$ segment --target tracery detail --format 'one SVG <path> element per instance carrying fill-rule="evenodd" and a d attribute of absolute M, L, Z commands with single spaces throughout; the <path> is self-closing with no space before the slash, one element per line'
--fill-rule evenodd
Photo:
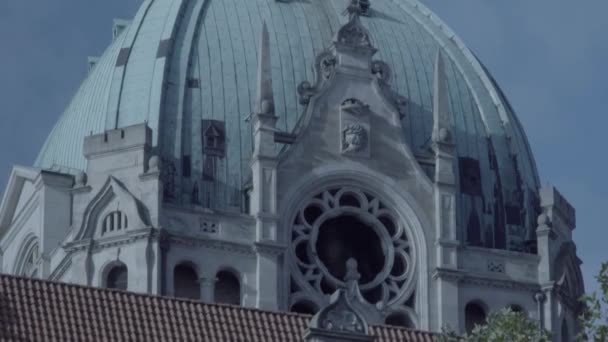
<path fill-rule="evenodd" d="M 292 297 L 301 299 L 306 297 L 318 303 L 327 295 L 346 285 L 343 280 L 346 274 L 345 263 L 351 257 L 357 261 L 361 275 L 360 288 L 363 296 L 367 302 L 381 307 L 403 305 L 411 298 L 414 291 L 415 265 L 415 256 L 408 231 L 396 214 L 374 195 L 366 191 L 350 187 L 335 187 L 320 192 L 304 201 L 292 219 L 292 242 L 289 253 L 292 270 Z"/>

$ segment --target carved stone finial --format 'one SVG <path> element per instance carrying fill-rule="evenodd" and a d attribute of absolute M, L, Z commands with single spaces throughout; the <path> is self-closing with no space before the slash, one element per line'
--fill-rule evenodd
<path fill-rule="evenodd" d="M 269 35 L 266 22 L 263 22 L 258 59 L 258 79 L 257 77 L 258 85 L 256 103 L 256 115 L 269 115 L 274 116 L 274 102 L 272 86 L 272 78 L 270 54 L 270 48 Z"/>
<path fill-rule="evenodd" d="M 351 17 L 349 22 L 344 25 L 338 30 L 337 35 L 335 39 L 336 43 L 351 47 L 352 48 L 361 48 L 376 51 L 373 45 L 371 40 L 371 36 L 369 32 L 363 25 L 360 19 L 356 12 Z"/>
<path fill-rule="evenodd" d="M 435 64 L 434 81 L 433 106 L 433 111 L 434 125 L 432 135 L 432 141 L 436 143 L 451 143 L 452 139 L 452 125 L 448 105 L 448 96 L 447 83 L 445 73 L 445 67 L 441 51 L 438 51 Z"/>
<path fill-rule="evenodd" d="M 361 277 L 360 273 L 358 271 L 358 264 L 355 258 L 349 258 L 346 263 L 346 274 L 344 280 L 347 284 L 351 282 L 358 282 Z"/>
<path fill-rule="evenodd" d="M 347 9 L 347 10 L 351 15 L 355 14 L 356 15 L 368 15 L 370 10 L 371 5 L 370 0 L 351 0 L 351 2 Z"/>

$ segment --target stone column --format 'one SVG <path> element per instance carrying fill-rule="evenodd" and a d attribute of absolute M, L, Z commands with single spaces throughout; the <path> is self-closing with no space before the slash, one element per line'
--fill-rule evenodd
<path fill-rule="evenodd" d="M 215 277 L 208 277 L 202 276 L 204 277 L 199 278 L 200 292 L 200 300 L 206 303 L 213 303 L 214 301 L 214 294 L 215 284 L 217 280 Z"/>
<path fill-rule="evenodd" d="M 261 309 L 272 310 L 280 310 L 280 305 L 279 300 L 281 291 L 279 279 L 282 275 L 281 266 L 286 247 L 275 243 L 265 242 L 256 242 L 255 249 L 257 260 L 256 282 L 257 294 L 256 307 Z"/>

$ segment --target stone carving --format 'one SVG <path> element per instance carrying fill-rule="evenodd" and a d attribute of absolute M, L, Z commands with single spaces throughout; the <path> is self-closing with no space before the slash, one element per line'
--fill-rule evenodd
<path fill-rule="evenodd" d="M 391 77 L 392 77 L 392 73 L 390 68 L 388 64 L 384 62 L 379 60 L 376 60 L 372 62 L 371 68 L 372 74 L 374 74 L 378 79 L 386 84 L 390 83 Z"/>
<path fill-rule="evenodd" d="M 358 333 L 363 332 L 363 326 L 359 319 L 354 312 L 345 310 L 342 308 L 337 308 L 327 313 L 327 316 L 323 323 L 324 328 L 330 330 L 334 330 L 354 332 Z"/>
<path fill-rule="evenodd" d="M 503 261 L 488 260 L 487 263 L 487 269 L 489 272 L 498 273 L 505 273 L 505 265 Z"/>
<path fill-rule="evenodd" d="M 308 104 L 313 96 L 323 90 L 327 82 L 333 75 L 335 71 L 335 66 L 337 62 L 336 58 L 330 51 L 324 51 L 316 57 L 315 68 L 316 73 L 315 80 L 315 85 L 313 85 L 308 81 L 304 81 L 298 86 L 297 91 L 299 95 L 299 100 L 300 104 L 304 105 Z"/>
<path fill-rule="evenodd" d="M 347 112 L 356 116 L 361 116 L 365 114 L 369 113 L 369 105 L 364 104 L 363 102 L 357 99 L 351 98 L 349 98 L 343 102 L 341 106 L 342 110 Z"/>
<path fill-rule="evenodd" d="M 360 334 L 367 335 L 369 328 L 368 324 L 364 317 L 356 308 L 357 304 L 363 304 L 357 301 L 362 297 L 358 287 L 358 281 L 360 277 L 357 267 L 356 259 L 350 258 L 346 261 L 346 275 L 344 280 L 348 287 L 340 286 L 331 296 L 329 305 L 318 312 L 311 321 L 310 327 L 314 329 L 321 329 L 339 333 L 356 334 Z"/>
<path fill-rule="evenodd" d="M 292 292 L 292 296 L 303 293 L 319 302 L 326 301 L 325 296 L 340 287 L 350 288 L 347 282 L 361 278 L 360 289 L 362 297 L 373 305 L 380 303 L 387 308 L 404 304 L 411 296 L 414 290 L 415 278 L 415 256 L 409 233 L 403 224 L 396 219 L 397 215 L 375 196 L 366 191 L 350 187 L 332 187 L 320 192 L 304 201 L 293 219 L 292 234 L 293 239 L 289 247 L 289 257 L 293 281 L 298 286 L 296 292 Z M 349 256 L 347 244 L 343 245 L 327 237 L 323 232 L 327 225 L 333 225 L 330 218 L 340 218 L 344 213 L 360 222 L 377 222 L 366 226 L 353 226 L 362 233 L 372 237 L 367 255 L 371 255 L 375 249 L 385 251 L 374 255 L 385 260 L 373 272 L 369 272 L 371 257 L 362 257 L 358 261 L 363 265 L 360 270 L 368 270 L 361 275 L 354 273 L 352 264 L 342 271 L 335 268 L 335 260 L 326 258 L 325 252 L 331 247 L 332 255 Z M 343 274 L 346 282 L 341 280 Z M 355 269 L 357 264 L 353 259 Z"/>
<path fill-rule="evenodd" d="M 336 41 L 341 44 L 343 44 L 352 47 L 373 49 L 370 35 L 366 28 L 362 24 L 360 20 L 358 15 L 354 14 L 356 15 L 352 15 L 350 21 L 346 25 L 342 26 L 338 32 Z"/>
<path fill-rule="evenodd" d="M 218 233 L 218 223 L 213 221 L 205 220 L 202 216 L 199 220 L 199 222 L 200 232 L 210 234 L 208 233 L 214 234 Z"/>
<path fill-rule="evenodd" d="M 351 0 L 351 4 L 348 6 L 347 11 L 352 14 L 366 15 L 369 14 L 371 5 L 370 0 Z"/>
<path fill-rule="evenodd" d="M 365 146 L 368 138 L 368 134 L 366 130 L 362 125 L 358 124 L 349 124 L 343 129 L 342 134 L 342 153 L 354 152 L 362 150 Z"/>

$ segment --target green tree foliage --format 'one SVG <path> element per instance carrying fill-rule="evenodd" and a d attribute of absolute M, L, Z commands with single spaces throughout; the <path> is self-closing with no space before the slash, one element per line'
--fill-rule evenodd
<path fill-rule="evenodd" d="M 608 341 L 608 312 L 605 307 L 608 307 L 608 262 L 601 264 L 600 271 L 596 278 L 600 286 L 601 295 L 594 293 L 588 295 L 584 295 L 581 299 L 585 305 L 582 313 L 579 318 L 581 330 L 577 337 L 578 341 L 599 341 L 603 342 Z"/>
<path fill-rule="evenodd" d="M 505 308 L 499 311 L 493 312 L 488 316 L 484 325 L 476 325 L 472 332 L 464 336 L 460 337 L 449 331 L 444 331 L 444 334 L 437 340 L 440 342 L 534 342 L 546 342 L 550 341 L 549 333 L 545 332 L 541 333 L 538 326 L 538 322 L 527 317 L 524 313 Z"/>

